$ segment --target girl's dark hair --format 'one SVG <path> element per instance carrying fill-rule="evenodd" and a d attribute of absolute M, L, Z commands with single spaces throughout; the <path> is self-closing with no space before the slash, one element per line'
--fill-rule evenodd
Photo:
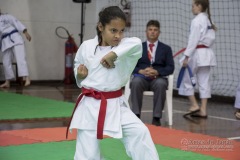
<path fill-rule="evenodd" d="M 101 11 L 100 11 L 98 15 L 99 17 L 98 23 L 101 23 L 104 28 L 106 24 L 110 23 L 111 20 L 119 18 L 125 21 L 126 23 L 126 17 L 124 12 L 117 6 L 111 6 L 106 8 L 105 8 Z M 97 25 L 96 29 L 99 40 L 99 43 L 101 43 L 102 39 L 101 31 L 97 28 L 99 27 Z"/>
<path fill-rule="evenodd" d="M 212 26 L 211 27 L 215 30 L 217 30 L 216 26 L 214 25 L 211 19 L 210 6 L 209 0 L 194 0 L 194 3 L 197 5 L 201 5 L 202 7 L 202 12 L 207 12 L 208 16 L 209 19 Z"/>

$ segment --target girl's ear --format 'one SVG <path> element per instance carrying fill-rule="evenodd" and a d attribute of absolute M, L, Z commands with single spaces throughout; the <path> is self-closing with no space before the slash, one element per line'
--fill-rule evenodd
<path fill-rule="evenodd" d="M 101 22 L 99 22 L 98 25 L 99 32 L 100 30 L 102 33 L 103 29 L 103 26 Z"/>

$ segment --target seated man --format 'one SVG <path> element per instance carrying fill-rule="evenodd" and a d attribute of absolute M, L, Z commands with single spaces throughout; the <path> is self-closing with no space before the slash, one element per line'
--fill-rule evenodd
<path fill-rule="evenodd" d="M 161 126 L 160 120 L 162 117 L 162 110 L 164 109 L 164 105 L 166 97 L 166 91 L 168 87 L 168 81 L 167 76 L 174 72 L 174 62 L 171 47 L 159 41 L 158 38 L 160 34 L 160 23 L 156 20 L 151 20 L 147 23 L 146 30 L 147 41 L 142 43 L 143 49 L 142 57 L 139 60 L 133 72 L 133 78 L 130 84 L 131 92 L 132 111 L 140 118 L 142 105 L 143 93 L 145 91 L 149 91 L 149 90 L 154 92 L 153 103 L 153 117 L 152 124 L 157 126 Z"/>

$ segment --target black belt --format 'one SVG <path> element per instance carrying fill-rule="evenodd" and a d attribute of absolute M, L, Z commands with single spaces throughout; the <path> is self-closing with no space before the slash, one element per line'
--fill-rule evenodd
<path fill-rule="evenodd" d="M 15 29 L 16 30 L 14 30 L 9 33 L 5 33 L 7 34 L 2 35 L 1 40 L 2 40 L 7 37 L 9 36 L 11 41 L 11 42 L 15 43 L 14 42 L 11 38 L 11 36 L 14 32 L 15 33 L 19 31 Z"/>

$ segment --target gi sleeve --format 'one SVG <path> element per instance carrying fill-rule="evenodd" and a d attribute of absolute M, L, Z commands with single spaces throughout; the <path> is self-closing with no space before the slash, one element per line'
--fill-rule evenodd
<path fill-rule="evenodd" d="M 117 47 L 114 47 L 112 51 L 116 53 L 118 57 L 117 58 L 116 63 L 118 63 L 125 67 L 125 74 L 123 77 L 127 75 L 127 79 L 129 79 L 131 74 L 137 63 L 137 62 L 142 55 L 142 43 L 140 39 L 135 37 L 131 37 L 133 38 L 124 38 Z"/>
<path fill-rule="evenodd" d="M 196 48 L 199 42 L 201 34 L 201 28 L 200 24 L 196 21 L 196 19 L 192 21 L 190 30 L 190 34 L 188 40 L 188 44 L 184 53 L 185 56 L 189 56 L 190 57 L 192 55 Z"/>
<path fill-rule="evenodd" d="M 142 43 L 140 39 L 136 37 L 131 37 L 133 38 L 123 38 L 121 41 L 118 46 L 114 47 L 112 51 L 115 52 L 119 59 L 126 58 L 126 57 L 130 57 L 134 56 L 137 60 L 138 59 L 141 57 L 142 49 Z"/>
<path fill-rule="evenodd" d="M 20 21 L 13 16 L 12 15 L 8 15 L 9 23 L 10 21 L 11 25 L 13 25 L 18 31 L 23 32 L 26 28 Z"/>
<path fill-rule="evenodd" d="M 81 46 L 79 48 L 76 54 L 74 61 L 74 74 L 76 81 L 77 86 L 80 88 L 81 88 L 81 83 L 83 80 L 84 79 L 80 79 L 78 76 L 78 74 L 77 70 L 80 64 L 84 64 L 84 60 L 83 55 L 85 46 L 84 43 L 85 45 L 84 41 Z"/>

